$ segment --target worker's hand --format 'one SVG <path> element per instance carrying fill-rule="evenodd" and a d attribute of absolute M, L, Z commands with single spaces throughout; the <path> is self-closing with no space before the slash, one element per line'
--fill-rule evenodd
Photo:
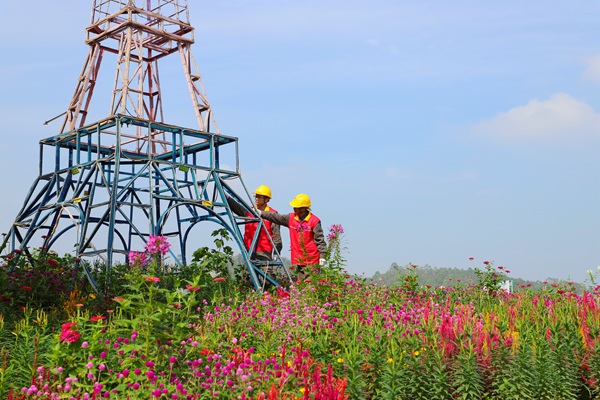
<path fill-rule="evenodd" d="M 319 263 L 320 266 L 323 266 L 325 264 L 325 260 L 324 258 L 320 258 Z"/>

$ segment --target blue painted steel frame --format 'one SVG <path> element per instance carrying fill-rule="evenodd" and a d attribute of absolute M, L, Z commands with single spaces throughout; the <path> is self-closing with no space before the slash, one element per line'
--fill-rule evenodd
<path fill-rule="evenodd" d="M 237 244 L 255 289 L 261 291 L 266 280 L 275 286 L 280 284 L 275 277 L 265 274 L 260 268 L 261 262 L 252 260 L 260 231 L 267 232 L 264 222 L 250 205 L 250 195 L 240 175 L 237 138 L 160 123 L 122 115 L 116 115 L 76 130 L 41 140 L 39 174 L 26 197 L 24 204 L 4 240 L 3 246 L 9 250 L 20 249 L 27 253 L 30 246 L 37 242 L 49 250 L 59 241 L 72 240 L 71 245 L 75 242 L 75 256 L 85 261 L 99 257 L 103 258 L 108 270 L 116 261 L 115 255 L 122 255 L 126 262 L 130 250 L 137 250 L 152 235 L 164 235 L 177 241 L 171 248 L 171 256 L 177 264 L 186 264 L 187 243 L 194 226 L 200 222 L 211 221 L 227 229 Z M 240 226 L 252 222 L 259 223 L 250 248 L 246 250 Z M 228 206 L 226 196 L 232 197 L 246 208 L 253 217 L 237 217 Z M 221 152 L 227 146 L 234 146 L 234 168 L 228 168 Z M 283 272 L 284 279 L 291 281 L 291 275 L 276 251 L 273 264 Z M 47 147 L 53 150 L 49 171 L 44 173 L 44 151 Z M 81 262 L 92 285 L 97 286 L 93 273 L 86 262 Z M 244 197 L 235 193 L 235 183 L 243 188 Z M 206 156 L 206 164 L 199 161 L 202 154 Z"/>

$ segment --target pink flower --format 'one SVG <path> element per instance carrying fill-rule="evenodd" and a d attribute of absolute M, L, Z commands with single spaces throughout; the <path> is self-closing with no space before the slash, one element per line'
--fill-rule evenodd
<path fill-rule="evenodd" d="M 81 335 L 77 330 L 73 329 L 76 325 L 76 322 L 64 323 L 61 328 L 61 332 L 59 342 L 75 343 L 80 339 Z"/>
<path fill-rule="evenodd" d="M 330 228 L 329 233 L 327 236 L 328 240 L 334 240 L 344 233 L 343 225 L 339 224 L 333 224 Z"/>
<path fill-rule="evenodd" d="M 189 290 L 191 292 L 195 292 L 201 289 L 201 287 L 199 286 L 194 286 L 187 284 L 186 286 L 187 290 Z"/>
<path fill-rule="evenodd" d="M 130 251 L 128 257 L 128 263 L 130 267 L 140 267 L 144 266 L 147 262 L 147 253 L 143 252 Z"/>
<path fill-rule="evenodd" d="M 215 277 L 214 280 L 214 282 L 221 282 L 226 281 L 226 278 L 222 277 Z"/>
<path fill-rule="evenodd" d="M 103 316 L 99 315 L 100 316 L 96 316 L 90 317 L 89 321 L 91 322 L 95 322 L 104 320 L 107 317 Z"/>
<path fill-rule="evenodd" d="M 156 236 L 150 236 L 150 237 L 145 247 L 146 251 L 150 254 L 153 255 L 157 254 L 164 255 L 169 252 L 170 244 L 165 236 L 158 235 Z"/>
<path fill-rule="evenodd" d="M 158 277 L 145 276 L 144 279 L 149 282 L 157 283 L 160 282 L 160 278 Z"/>

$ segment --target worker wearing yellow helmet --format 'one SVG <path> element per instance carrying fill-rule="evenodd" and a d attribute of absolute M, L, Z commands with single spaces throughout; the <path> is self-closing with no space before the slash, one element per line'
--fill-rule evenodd
<path fill-rule="evenodd" d="M 295 212 L 288 214 L 279 214 L 264 212 L 260 213 L 261 217 L 266 220 L 289 228 L 290 234 L 291 260 L 297 271 L 297 277 L 300 282 L 308 276 L 304 270 L 307 265 L 323 265 L 324 261 L 323 257 L 327 250 L 327 247 L 320 219 L 310 211 L 311 203 L 310 197 L 306 194 L 302 193 L 295 196 L 289 204 Z"/>
<path fill-rule="evenodd" d="M 279 253 L 282 248 L 282 242 L 280 232 L 280 226 L 269 221 L 265 221 L 265 226 L 270 239 L 263 230 L 259 234 L 254 254 L 250 255 L 252 259 L 267 261 L 272 260 L 273 244 Z M 255 207 L 259 212 L 263 211 L 269 213 L 277 213 L 277 210 L 267 205 L 271 198 L 271 189 L 265 185 L 261 185 L 253 192 L 254 196 Z M 250 248 L 258 227 L 258 222 L 250 222 L 245 224 L 244 235 L 244 242 L 247 249 L 251 249 Z M 244 217 L 253 217 L 255 216 L 230 197 L 228 195 L 226 198 L 231 209 L 236 215 Z"/>

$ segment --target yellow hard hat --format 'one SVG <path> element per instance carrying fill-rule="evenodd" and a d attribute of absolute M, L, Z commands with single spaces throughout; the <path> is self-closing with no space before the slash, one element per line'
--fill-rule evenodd
<path fill-rule="evenodd" d="M 309 196 L 305 194 L 299 194 L 294 197 L 294 198 L 290 203 L 290 205 L 294 208 L 310 207 L 311 205 L 311 201 Z"/>
<path fill-rule="evenodd" d="M 254 192 L 254 194 L 259 195 L 265 196 L 271 199 L 271 190 L 268 186 L 264 185 L 260 185 Z"/>

